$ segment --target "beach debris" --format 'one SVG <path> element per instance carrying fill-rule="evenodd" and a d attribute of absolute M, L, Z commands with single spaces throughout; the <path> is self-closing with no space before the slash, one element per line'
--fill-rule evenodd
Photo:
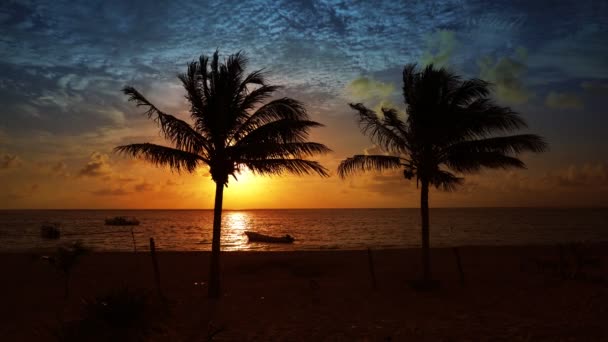
<path fill-rule="evenodd" d="M 69 282 L 73 269 L 79 262 L 82 256 L 86 255 L 90 250 L 79 241 L 78 241 L 66 246 L 59 246 L 53 255 L 40 257 L 47 261 L 56 269 L 61 272 L 64 278 L 64 298 L 67 299 L 69 295 Z"/>
<path fill-rule="evenodd" d="M 41 237 L 44 239 L 54 240 L 59 239 L 61 235 L 60 226 L 61 224 L 58 222 L 46 222 L 41 225 L 40 230 Z"/>
<path fill-rule="evenodd" d="M 140 223 L 141 222 L 134 217 L 126 216 L 118 216 L 111 218 L 106 218 L 105 221 L 106 226 L 107 225 L 120 226 L 128 226 L 139 225 Z"/>

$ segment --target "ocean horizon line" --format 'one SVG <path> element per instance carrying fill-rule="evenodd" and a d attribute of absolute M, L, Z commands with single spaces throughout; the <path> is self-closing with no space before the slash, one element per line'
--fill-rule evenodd
<path fill-rule="evenodd" d="M 85 211 L 213 211 L 213 208 L 0 208 L 0 211 L 68 211 L 72 210 Z M 436 207 L 430 207 L 430 209 L 608 209 L 608 206 L 459 206 L 440 206 Z M 420 207 L 337 207 L 299 208 L 295 207 L 293 208 L 225 208 L 221 211 L 253 211 L 276 210 L 377 210 L 400 209 L 420 209 Z"/>

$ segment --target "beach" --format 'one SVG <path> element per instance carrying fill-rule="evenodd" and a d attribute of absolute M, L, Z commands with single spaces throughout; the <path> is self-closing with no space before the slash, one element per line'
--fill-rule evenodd
<path fill-rule="evenodd" d="M 453 247 L 432 249 L 433 277 L 441 282 L 440 288 L 430 292 L 415 291 L 408 283 L 420 273 L 420 251 L 416 249 L 372 250 L 371 255 L 365 251 L 223 252 L 222 257 L 222 298 L 214 301 L 207 299 L 208 252 L 157 252 L 161 290 L 169 314 L 163 321 L 161 329 L 152 333 L 147 339 L 154 341 L 205 341 L 212 336 L 214 341 L 517 341 L 604 341 L 608 339 L 608 330 L 605 324 L 608 304 L 608 243 L 570 246 L 547 245 L 543 246 L 458 247 L 462 274 L 462 279 Z M 150 253 L 95 252 L 84 256 L 71 275 L 69 299 L 65 300 L 62 276 L 36 253 L 1 253 L 0 264 L 4 276 L 0 286 L 0 335 L 3 341 L 53 341 L 60 322 L 73 321 L 82 315 L 83 300 L 89 300 L 114 289 L 127 288 L 137 293 L 146 293 L 151 299 L 158 296 Z"/>

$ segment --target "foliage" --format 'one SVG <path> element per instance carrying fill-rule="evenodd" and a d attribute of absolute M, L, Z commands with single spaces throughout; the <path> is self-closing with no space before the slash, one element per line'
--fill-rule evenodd
<path fill-rule="evenodd" d="M 504 135 L 509 132 L 527 127 L 525 121 L 515 112 L 509 108 L 499 106 L 489 99 L 490 83 L 477 79 L 465 80 L 443 68 L 437 70 L 431 65 L 418 72 L 414 63 L 405 66 L 403 73 L 403 91 L 407 115 L 403 118 L 396 109 L 382 108 L 382 116 L 359 103 L 350 105 L 357 113 L 361 131 L 370 137 L 373 143 L 388 153 L 388 155 L 356 155 L 341 162 L 337 171 L 342 178 L 360 171 L 402 169 L 405 178 L 428 181 L 432 185 L 447 192 L 453 190 L 464 180 L 459 174 L 479 171 L 483 168 L 524 168 L 525 164 L 515 156 L 526 151 L 541 152 L 547 149 L 547 144 L 540 136 L 532 134 Z"/>
<path fill-rule="evenodd" d="M 79 319 L 62 325 L 56 334 L 57 340 L 62 341 L 147 341 L 151 334 L 163 331 L 163 323 L 167 315 L 167 309 L 163 307 L 155 307 L 146 294 L 132 291 L 126 288 L 122 288 L 91 300 L 83 302 L 83 316 Z"/>
<path fill-rule="evenodd" d="M 146 115 L 158 124 L 164 136 L 174 147 L 169 147 L 146 143 L 131 144 L 117 147 L 115 151 L 147 160 L 159 166 L 166 166 L 177 171 L 193 172 L 198 166 L 208 165 L 213 181 L 227 185 L 229 175 L 234 177 L 246 167 L 254 173 L 275 175 L 287 172 L 299 175 L 314 173 L 327 176 L 326 169 L 317 162 L 305 159 L 316 154 L 330 151 L 325 145 L 307 141 L 310 128 L 323 126 L 310 120 L 303 104 L 296 100 L 285 97 L 272 100 L 264 104 L 279 87 L 267 84 L 264 71 L 260 70 L 245 75 L 247 59 L 243 53 L 232 54 L 221 64 L 217 50 L 212 58 L 201 56 L 199 60 L 191 62 L 186 73 L 179 75 L 190 105 L 190 116 L 193 121 L 192 125 L 161 110 L 149 101 L 133 87 L 124 87 L 123 92 L 139 107 L 144 107 Z"/>
<path fill-rule="evenodd" d="M 79 263 L 82 257 L 90 252 L 90 249 L 84 246 L 81 241 L 77 241 L 69 245 L 59 246 L 56 250 L 54 254 L 48 257 L 49 263 L 54 266 L 57 270 L 61 272 L 65 275 L 69 275 L 72 271 L 75 266 Z"/>

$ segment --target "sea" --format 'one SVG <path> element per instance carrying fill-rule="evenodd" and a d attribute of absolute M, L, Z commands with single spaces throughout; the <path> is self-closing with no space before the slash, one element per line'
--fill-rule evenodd
<path fill-rule="evenodd" d="M 0 252 L 19 252 L 46 249 L 79 241 L 96 251 L 148 251 L 150 238 L 154 238 L 157 249 L 171 251 L 207 251 L 211 249 L 213 210 L 0 210 Z M 227 210 L 223 212 L 221 244 L 224 251 L 270 251 L 388 249 L 420 246 L 420 209 L 406 209 L 333 209 Z M 439 247 L 482 245 L 521 245 L 608 241 L 608 208 L 431 208 L 431 245 Z M 244 231 L 250 231 L 277 236 L 289 234 L 297 240 L 292 244 L 249 243 Z M 56 240 L 42 239 L 39 228 L 46 222 L 57 222 L 62 236 Z M 117 216 L 131 216 L 140 220 L 140 226 L 105 226 L 105 219 Z"/>

